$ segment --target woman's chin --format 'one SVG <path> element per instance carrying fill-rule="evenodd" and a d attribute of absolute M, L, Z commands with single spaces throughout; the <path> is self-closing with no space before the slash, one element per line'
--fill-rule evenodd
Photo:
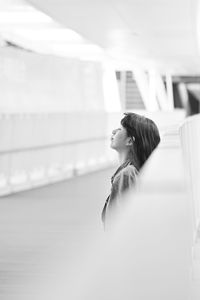
<path fill-rule="evenodd" d="M 115 147 L 113 143 L 111 141 L 110 148 L 115 149 Z"/>

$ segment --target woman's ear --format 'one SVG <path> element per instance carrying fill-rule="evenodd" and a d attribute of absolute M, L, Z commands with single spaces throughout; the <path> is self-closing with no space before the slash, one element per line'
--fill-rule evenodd
<path fill-rule="evenodd" d="M 128 146 L 132 146 L 135 140 L 135 138 L 133 137 L 129 137 L 128 136 L 126 145 Z"/>

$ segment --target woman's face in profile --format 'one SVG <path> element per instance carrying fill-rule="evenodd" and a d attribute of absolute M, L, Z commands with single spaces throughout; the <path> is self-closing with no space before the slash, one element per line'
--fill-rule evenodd
<path fill-rule="evenodd" d="M 115 149 L 116 150 L 122 150 L 126 148 L 128 146 L 126 146 L 128 138 L 127 136 L 127 132 L 125 128 L 121 125 L 119 128 L 115 129 L 112 131 L 111 142 L 111 148 Z"/>

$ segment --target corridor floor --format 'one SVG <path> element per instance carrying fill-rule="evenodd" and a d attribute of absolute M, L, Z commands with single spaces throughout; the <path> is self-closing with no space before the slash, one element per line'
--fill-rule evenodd
<path fill-rule="evenodd" d="M 0 199 L 0 290 L 0 299 L 5 300 L 32 299 L 30 295 L 30 285 L 33 293 L 34 280 L 37 283 L 47 276 L 51 276 L 49 271 L 54 269 L 53 264 L 62 264 L 63 252 L 66 264 L 71 261 L 76 254 L 78 258 L 84 251 L 83 245 L 86 245 L 86 240 L 93 239 L 99 232 L 103 231 L 100 217 L 102 208 L 110 187 L 110 178 L 114 170 L 110 168 L 74 178 L 47 186 L 27 191 L 14 194 Z"/>

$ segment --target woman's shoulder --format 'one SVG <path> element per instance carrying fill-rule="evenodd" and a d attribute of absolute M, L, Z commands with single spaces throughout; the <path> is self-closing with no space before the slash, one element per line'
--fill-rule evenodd
<path fill-rule="evenodd" d="M 137 176 L 138 172 L 138 171 L 134 165 L 130 164 L 129 164 L 121 170 L 123 173 L 135 173 Z"/>
<path fill-rule="evenodd" d="M 113 180 L 113 184 L 120 185 L 122 190 L 124 190 L 130 187 L 131 185 L 136 183 L 137 181 L 138 176 L 138 172 L 134 165 L 131 164 L 126 166 L 122 169 L 114 176 Z"/>
<path fill-rule="evenodd" d="M 132 164 L 127 164 L 124 168 L 123 167 L 117 175 L 120 176 L 134 176 L 134 177 L 138 176 L 138 171 L 134 165 Z"/>

